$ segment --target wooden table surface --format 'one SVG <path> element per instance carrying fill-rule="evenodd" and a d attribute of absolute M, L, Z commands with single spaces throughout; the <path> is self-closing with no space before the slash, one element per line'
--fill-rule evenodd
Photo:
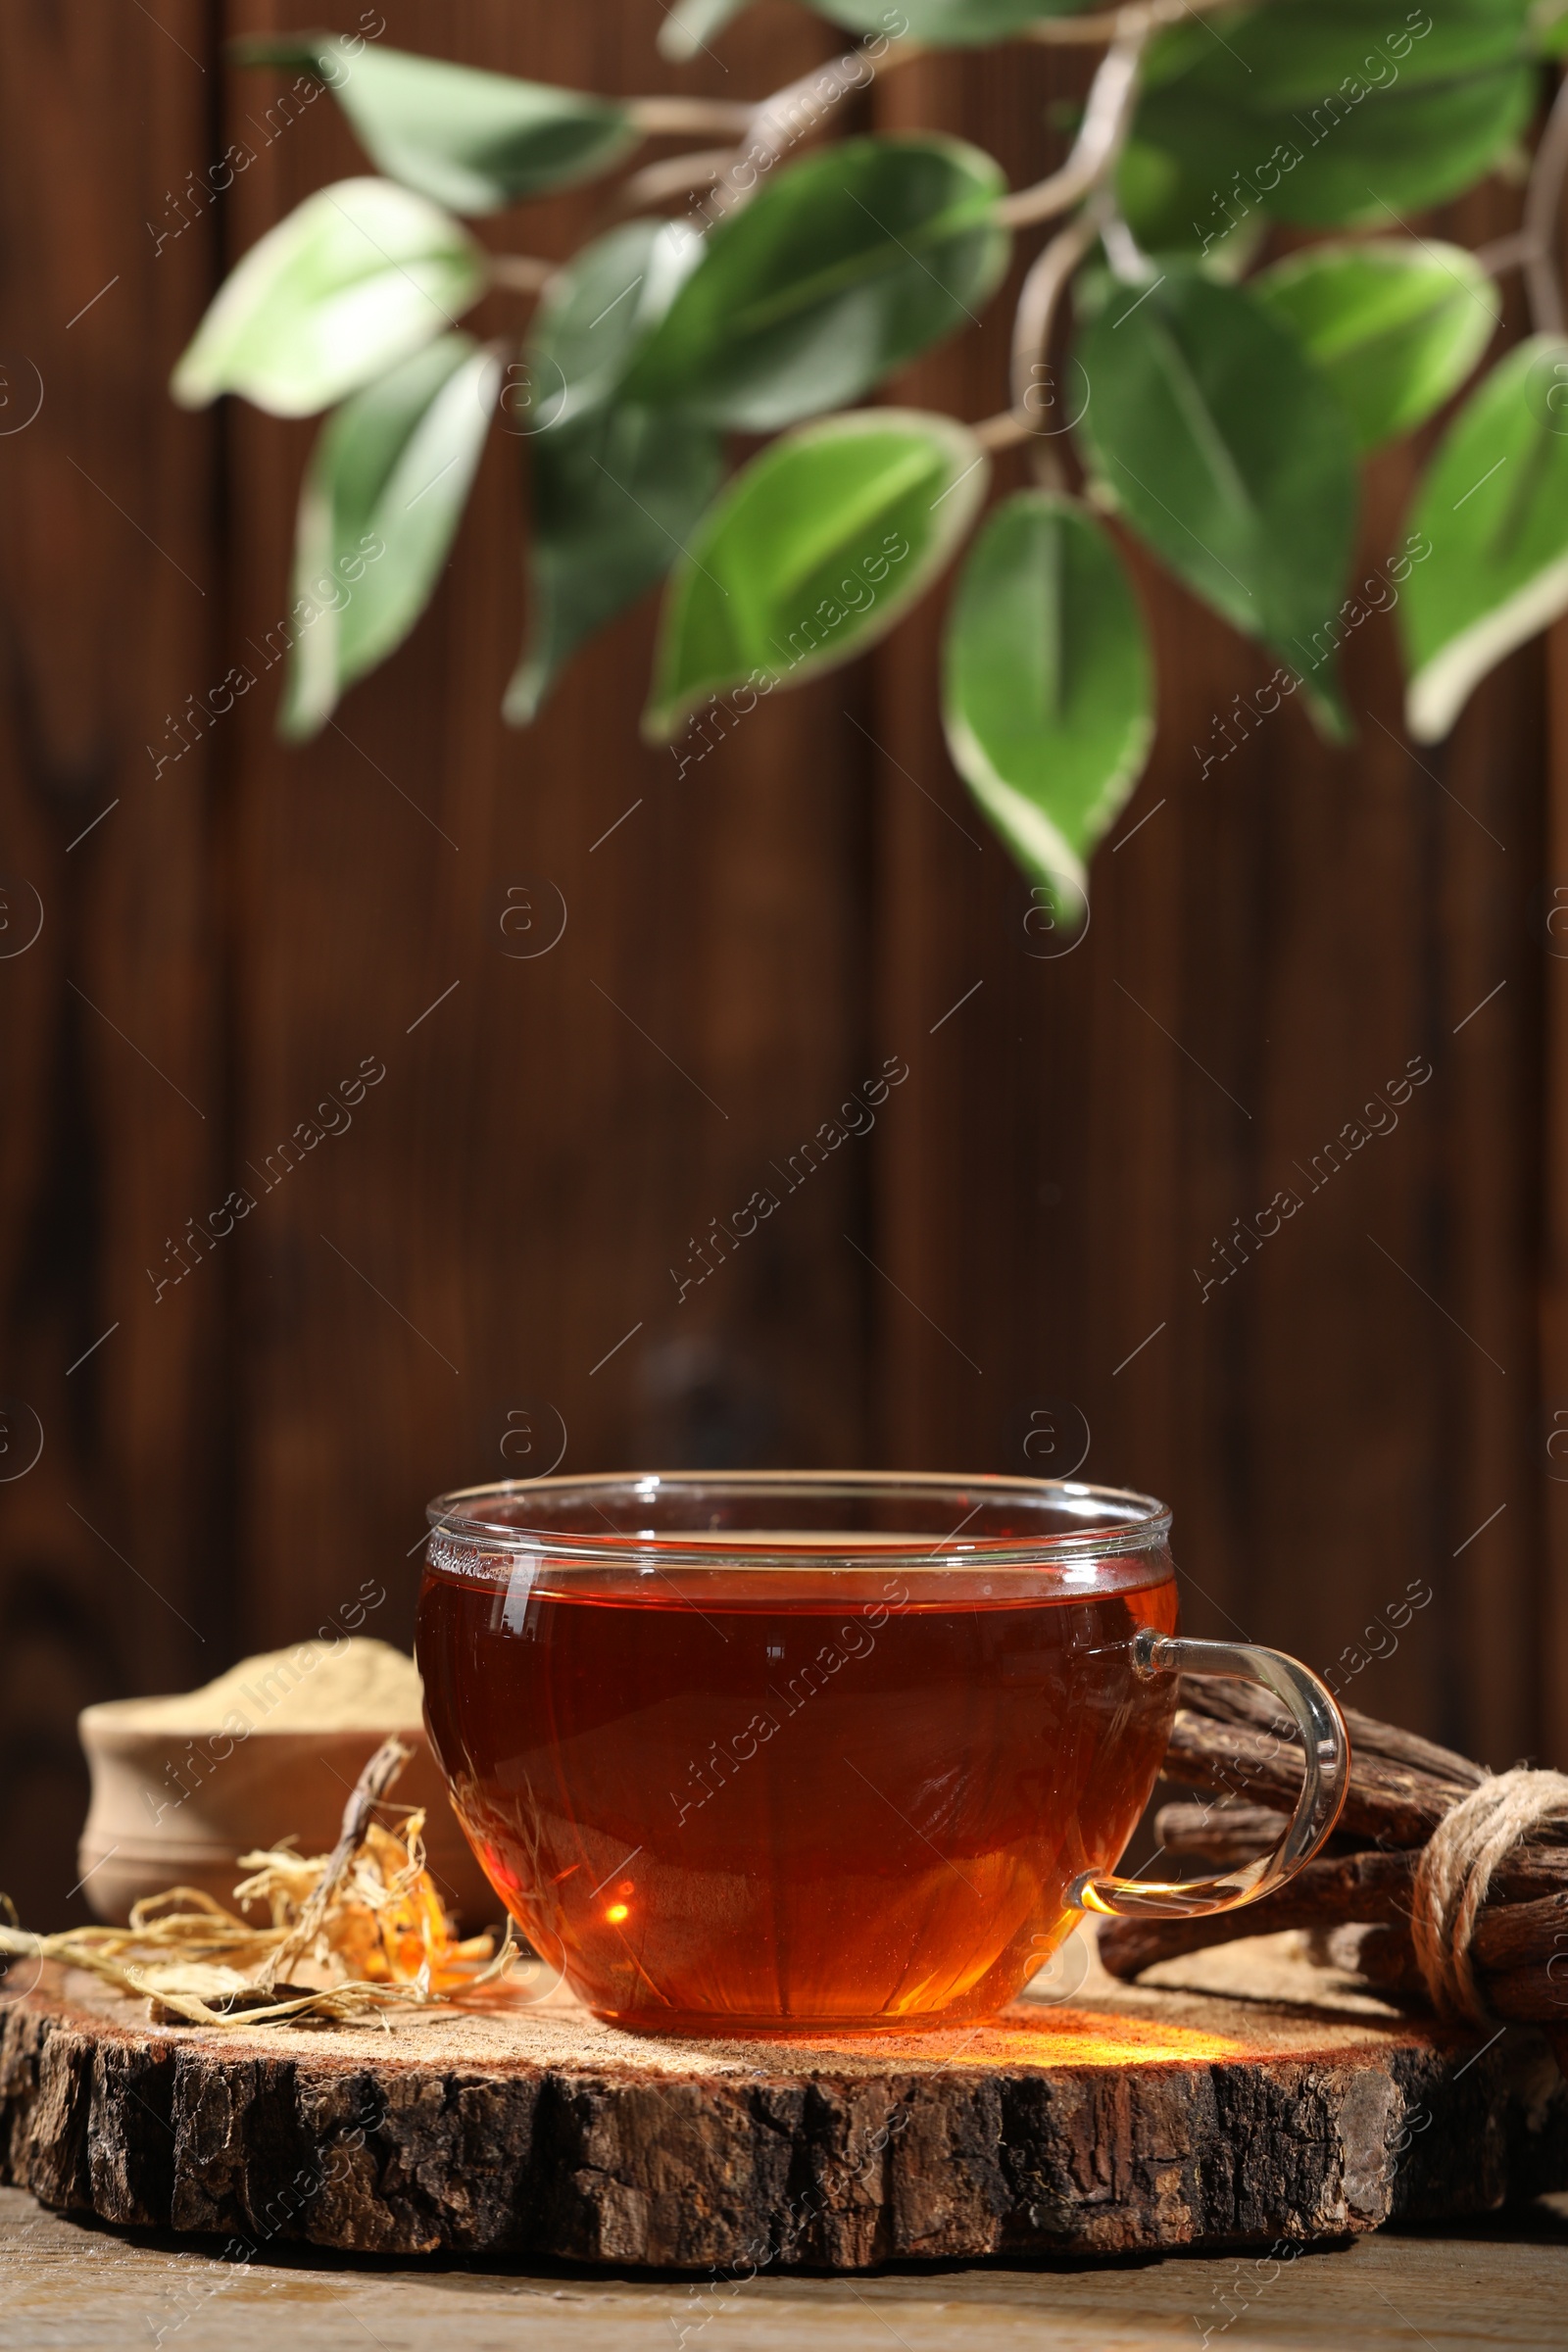
<path fill-rule="evenodd" d="M 0 2189 L 0 2344 L 9 2352 L 54 2347 L 133 2352 L 796 2352 L 803 2341 L 859 2352 L 1140 2352 L 1144 2346 L 1255 2344 L 1322 2352 L 1561 2346 L 1568 2341 L 1568 2195 L 1443 2234 L 1388 2231 L 1278 2265 L 1247 2255 L 1059 2267 L 992 2263 L 835 2278 L 766 2278 L 726 2285 L 567 2269 L 356 2261 L 313 2253 L 228 2265 L 184 2241 L 84 2226 L 44 2211 L 21 2191 Z"/>

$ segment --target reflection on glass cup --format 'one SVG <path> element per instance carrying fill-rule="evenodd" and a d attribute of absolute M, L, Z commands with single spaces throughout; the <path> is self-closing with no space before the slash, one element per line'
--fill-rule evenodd
<path fill-rule="evenodd" d="M 989 2017 L 1014 1997 L 1086 1911 L 1161 1913 L 1222 1910 L 1271 1891 L 1319 1846 L 1338 1817 L 1349 1763 L 1343 1723 L 1328 1691 L 1304 1667 L 1266 1649 L 1179 1639 L 1167 1509 L 1145 1496 L 1072 1482 L 849 1474 L 687 1474 L 531 1481 L 467 1490 L 433 1502 L 416 1640 L 431 1738 L 473 1849 L 522 1932 L 592 2010 L 622 2027 L 677 2034 L 805 2034 L 947 2026 Z M 1229 1876 L 1173 1886 L 1111 1875 L 1157 1777 L 1183 1670 L 1237 1675 L 1264 1684 L 1295 1720 L 1304 1770 L 1297 1812 L 1273 1853 Z"/>

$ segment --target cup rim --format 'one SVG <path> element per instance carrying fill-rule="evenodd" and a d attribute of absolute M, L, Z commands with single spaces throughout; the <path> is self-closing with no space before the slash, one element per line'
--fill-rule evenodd
<path fill-rule="evenodd" d="M 885 1470 L 683 1470 L 549 1476 L 529 1481 L 493 1481 L 451 1491 L 433 1498 L 425 1508 L 432 1544 L 443 1537 L 489 1549 L 606 1567 L 644 1563 L 694 1570 L 911 1569 L 926 1573 L 955 1567 L 1041 1568 L 1151 1551 L 1162 1544 L 1172 1524 L 1171 1507 L 1134 1490 L 1082 1481 Z M 829 1544 L 819 1539 L 766 1548 L 747 1543 L 740 1557 L 713 1541 L 693 1543 L 689 1534 L 628 1530 L 589 1535 L 487 1516 L 485 1508 L 536 1494 L 652 1494 L 685 1487 L 741 1496 L 773 1492 L 852 1496 L 911 1493 L 927 1499 L 947 1494 L 959 1513 L 952 1535 L 904 1544 L 883 1540 Z M 987 1499 L 1040 1500 L 1048 1495 L 1066 1500 L 1083 1511 L 1111 1514 L 1094 1525 L 1030 1536 L 964 1537 L 962 1520 Z"/>

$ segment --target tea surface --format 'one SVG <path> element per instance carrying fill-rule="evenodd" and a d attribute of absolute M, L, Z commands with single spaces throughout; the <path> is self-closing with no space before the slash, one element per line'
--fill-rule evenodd
<path fill-rule="evenodd" d="M 1048 1581 L 955 1571 L 905 1579 L 872 1563 L 861 1573 L 552 1571 L 547 1561 L 491 1581 L 426 1570 L 416 1640 L 431 1736 L 479 1859 L 524 1933 L 595 2011 L 620 2025 L 658 2032 L 713 2034 L 956 2023 L 988 2015 L 1014 1995 L 1076 1920 L 1061 1891 L 1085 1867 L 1113 1867 L 1151 1791 L 1175 1704 L 1174 1677 L 1137 1678 L 1130 1645 L 1138 1628 L 1175 1629 L 1173 1580 L 1067 1594 Z"/>

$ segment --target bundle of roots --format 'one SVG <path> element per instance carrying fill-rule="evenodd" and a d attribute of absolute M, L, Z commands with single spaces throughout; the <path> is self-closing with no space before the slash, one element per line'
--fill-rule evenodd
<path fill-rule="evenodd" d="M 1399 2003 L 1478 2025 L 1519 2021 L 1558 2030 L 1560 2057 L 1568 2053 L 1568 1777 L 1524 1768 L 1501 1775 L 1394 1726 L 1347 1709 L 1351 1755 L 1348 1795 L 1334 1837 L 1286 1887 L 1248 1906 L 1207 1917 L 1106 1921 L 1100 1931 L 1101 1955 L 1110 1973 L 1129 1981 L 1156 1963 L 1238 1938 L 1288 1930 L 1308 1931 L 1310 1956 Z M 1204 1800 L 1169 1802 L 1156 1816 L 1155 1833 L 1167 1856 L 1187 1856 L 1230 1871 L 1260 1856 L 1277 1841 L 1302 1784 L 1302 1754 L 1294 1725 L 1265 1692 L 1227 1678 L 1186 1676 L 1162 1770 L 1166 1780 L 1212 1792 Z"/>

